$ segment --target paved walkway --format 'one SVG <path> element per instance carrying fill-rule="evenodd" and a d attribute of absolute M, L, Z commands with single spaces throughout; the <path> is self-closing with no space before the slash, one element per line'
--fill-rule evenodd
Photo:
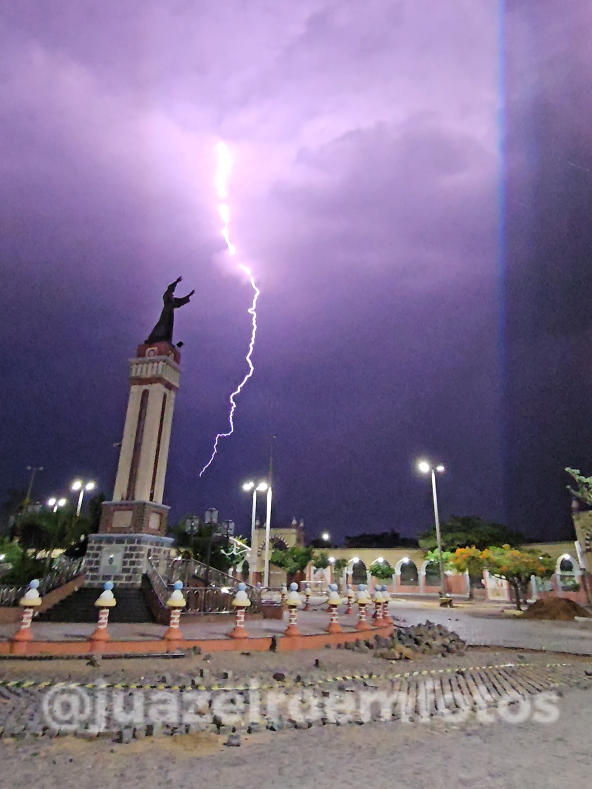
<path fill-rule="evenodd" d="M 456 632 L 471 646 L 492 646 L 560 652 L 585 655 L 592 655 L 592 630 L 580 629 L 579 625 L 569 622 L 531 621 L 518 618 L 504 618 L 491 616 L 482 609 L 473 609 L 469 607 L 449 610 L 434 607 L 431 611 L 422 607 L 396 601 L 390 605 L 390 614 L 398 618 L 404 618 L 408 624 L 415 625 L 429 620 L 443 625 Z"/>

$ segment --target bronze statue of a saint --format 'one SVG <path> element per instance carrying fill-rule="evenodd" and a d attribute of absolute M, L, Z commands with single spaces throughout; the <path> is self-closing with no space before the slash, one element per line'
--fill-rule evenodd
<path fill-rule="evenodd" d="M 163 296 L 164 306 L 159 319 L 145 343 L 167 342 L 172 343 L 174 320 L 174 310 L 188 303 L 195 290 L 193 290 L 187 295 L 181 298 L 176 298 L 174 295 L 175 288 L 182 279 L 180 276 L 176 281 L 169 285 Z"/>

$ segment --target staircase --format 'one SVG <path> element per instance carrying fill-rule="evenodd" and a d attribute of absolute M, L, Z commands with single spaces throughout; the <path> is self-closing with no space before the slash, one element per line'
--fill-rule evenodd
<path fill-rule="evenodd" d="M 100 593 L 100 589 L 83 587 L 78 590 L 57 604 L 45 613 L 39 615 L 38 621 L 53 622 L 95 623 L 98 618 L 98 609 L 94 604 Z M 116 589 L 114 591 L 116 599 L 116 607 L 109 609 L 109 623 L 128 623 L 153 622 L 154 619 L 147 605 L 141 589 Z"/>

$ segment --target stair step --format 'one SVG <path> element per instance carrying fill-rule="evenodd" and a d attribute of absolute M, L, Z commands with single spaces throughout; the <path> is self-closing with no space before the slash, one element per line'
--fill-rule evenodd
<path fill-rule="evenodd" d="M 39 616 L 39 621 L 56 622 L 95 622 L 98 617 L 98 610 L 94 603 L 101 591 L 100 589 L 84 587 L 76 591 L 47 611 Z M 126 623 L 153 622 L 154 620 L 148 607 L 141 589 L 114 589 L 117 605 L 109 611 L 109 623 Z"/>

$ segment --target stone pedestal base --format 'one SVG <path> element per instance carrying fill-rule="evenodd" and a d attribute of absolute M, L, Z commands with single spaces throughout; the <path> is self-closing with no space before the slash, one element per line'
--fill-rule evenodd
<path fill-rule="evenodd" d="M 117 587 L 141 587 L 142 575 L 147 571 L 149 557 L 158 565 L 168 562 L 174 542 L 172 538 L 142 534 L 119 534 L 110 533 L 90 535 L 85 560 L 85 587 L 102 587 L 105 582 L 110 581 Z"/>
<path fill-rule="evenodd" d="M 137 534 L 141 533 L 164 536 L 166 532 L 166 524 L 169 507 L 150 501 L 131 501 L 123 500 L 117 501 L 103 502 L 101 518 L 99 529 L 99 534 Z"/>

